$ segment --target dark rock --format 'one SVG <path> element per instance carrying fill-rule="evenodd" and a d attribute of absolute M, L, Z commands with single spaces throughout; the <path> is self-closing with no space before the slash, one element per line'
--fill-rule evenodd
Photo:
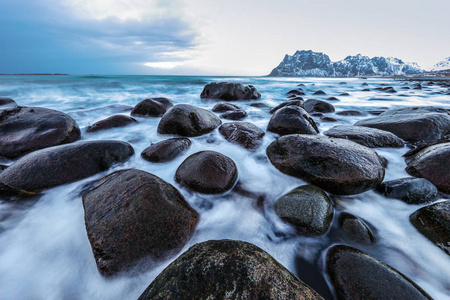
<path fill-rule="evenodd" d="M 363 89 L 360 91 L 366 92 L 370 91 L 370 89 L 366 88 L 367 89 Z"/>
<path fill-rule="evenodd" d="M 153 144 L 142 151 L 141 155 L 145 160 L 156 163 L 163 162 L 167 162 L 172 160 L 181 155 L 187 151 L 191 145 L 191 141 L 187 138 L 172 138 Z"/>
<path fill-rule="evenodd" d="M 302 89 L 298 89 L 294 90 L 290 90 L 290 91 L 286 93 L 286 95 L 290 95 L 299 96 L 305 95 L 305 94 Z"/>
<path fill-rule="evenodd" d="M 409 204 L 421 204 L 433 201 L 437 199 L 439 195 L 438 189 L 432 183 L 425 179 L 419 178 L 410 177 L 408 178 L 403 178 L 390 181 L 383 182 L 377 187 L 377 191 L 384 195 L 385 197 L 389 198 L 398 199 L 403 201 Z"/>
<path fill-rule="evenodd" d="M 304 102 L 304 105 L 305 109 L 308 113 L 315 112 L 316 112 L 328 113 L 336 111 L 333 105 L 327 102 L 322 100 L 313 99 L 309 99 Z"/>
<path fill-rule="evenodd" d="M 373 148 L 382 147 L 403 147 L 404 143 L 402 140 L 390 132 L 377 129 L 359 126 L 339 125 L 341 126 L 336 126 L 323 133 L 331 137 L 347 139 L 367 147 Z"/>
<path fill-rule="evenodd" d="M 303 108 L 304 108 L 304 101 L 300 100 L 289 100 L 291 101 L 286 101 L 281 103 L 275 107 L 270 110 L 271 115 L 272 114 L 276 112 L 278 110 L 284 107 L 291 106 L 297 106 Z"/>
<path fill-rule="evenodd" d="M 326 95 L 326 93 L 324 91 L 320 90 L 317 91 L 312 94 L 315 95 Z"/>
<path fill-rule="evenodd" d="M 261 102 L 257 102 L 255 103 L 251 103 L 250 106 L 252 107 L 263 108 L 267 108 L 270 107 L 266 104 Z"/>
<path fill-rule="evenodd" d="M 247 122 L 232 122 L 223 124 L 219 128 L 219 132 L 230 142 L 239 144 L 245 148 L 250 150 L 259 147 L 265 134 L 265 132 L 254 124 Z"/>
<path fill-rule="evenodd" d="M 154 299 L 305 299 L 323 299 L 322 297 L 296 277 L 266 252 L 252 244 L 240 241 L 223 240 L 219 241 L 210 240 L 193 246 L 167 267 L 149 286 L 139 298 L 139 300 Z"/>
<path fill-rule="evenodd" d="M 410 221 L 417 229 L 421 233 L 436 245 L 450 255 L 450 201 L 444 201 L 428 206 L 422 208 L 410 215 Z"/>
<path fill-rule="evenodd" d="M 379 115 L 385 112 L 387 110 L 370 110 L 366 112 L 370 113 L 368 114 L 375 115 Z"/>
<path fill-rule="evenodd" d="M 300 178 L 320 187 L 325 190 L 331 193 L 345 195 L 361 193 L 375 187 L 382 182 L 385 172 L 380 158 L 375 151 L 348 140 L 330 138 L 323 136 L 301 135 L 288 135 L 279 138 L 269 145 L 266 152 L 272 164 L 283 173 Z"/>
<path fill-rule="evenodd" d="M 349 213 L 344 212 L 340 214 L 338 222 L 340 230 L 343 234 L 344 239 L 350 242 L 356 242 L 363 245 L 370 245 L 375 243 L 375 239 L 371 231 L 368 227 L 364 222 L 364 221 L 357 217 Z"/>
<path fill-rule="evenodd" d="M 227 101 L 240 100 L 253 100 L 261 98 L 261 94 L 257 91 L 255 87 L 251 85 L 245 86 L 239 83 L 223 82 L 213 82 L 206 85 L 203 90 L 200 96 L 201 98 L 214 99 L 219 99 Z"/>
<path fill-rule="evenodd" d="M 362 86 L 368 86 L 368 83 L 365 82 L 360 85 Z"/>
<path fill-rule="evenodd" d="M 315 113 L 311 113 L 310 116 L 316 117 L 320 117 L 324 116 L 324 114 L 319 112 L 313 112 Z"/>
<path fill-rule="evenodd" d="M 409 91 L 410 87 L 406 86 L 400 88 L 403 89 L 408 89 Z"/>
<path fill-rule="evenodd" d="M 106 276 L 110 276 L 122 271 L 126 271 L 136 266 L 140 269 L 151 267 L 149 256 L 154 260 L 163 260 L 179 252 L 191 237 L 197 225 L 199 216 L 195 210 L 190 207 L 183 197 L 173 186 L 156 176 L 139 170 L 129 169 L 119 171 L 111 174 L 102 179 L 99 186 L 86 193 L 83 197 L 83 203 L 85 214 L 85 221 L 87 233 L 99 271 Z"/>
<path fill-rule="evenodd" d="M 104 130 L 112 128 L 123 127 L 137 122 L 135 119 L 124 115 L 115 115 L 105 119 L 97 122 L 92 125 L 87 127 L 86 132 L 93 132 L 101 130 Z"/>
<path fill-rule="evenodd" d="M 333 207 L 332 203 L 325 192 L 321 189 L 312 185 L 305 185 L 296 188 L 278 199 L 274 205 L 274 209 L 277 215 L 283 220 L 295 226 L 298 233 L 304 235 L 312 236 L 325 234 L 327 231 L 333 218 Z"/>
<path fill-rule="evenodd" d="M 12 188 L 11 193 L 15 190 L 17 194 L 26 193 L 35 193 L 45 189 L 72 182 L 85 178 L 106 170 L 115 164 L 127 160 L 134 152 L 132 146 L 127 143 L 118 141 L 83 141 L 76 143 L 52 147 L 33 152 L 23 157 L 10 166 L 0 174 L 0 186 Z M 0 187 L 0 196 L 2 193 L 2 187 Z"/>
<path fill-rule="evenodd" d="M 286 106 L 276 111 L 271 118 L 268 125 L 267 130 L 281 135 L 291 134 L 296 133 L 313 134 L 317 134 L 319 131 L 314 121 L 308 114 L 305 110 L 300 107 L 294 106 Z"/>
<path fill-rule="evenodd" d="M 347 82 L 341 82 L 338 84 L 343 85 L 347 85 Z"/>
<path fill-rule="evenodd" d="M 335 118 L 327 116 L 323 116 L 319 119 L 321 119 L 321 121 L 326 122 L 338 122 L 339 120 Z"/>
<path fill-rule="evenodd" d="M 0 156 L 8 158 L 16 158 L 27 153 L 44 148 L 63 144 L 72 143 L 80 138 L 80 130 L 74 119 L 64 113 L 50 109 L 33 107 L 16 107 L 16 108 L 0 110 Z"/>
<path fill-rule="evenodd" d="M 364 113 L 360 111 L 356 110 L 344 110 L 346 111 L 341 111 L 336 113 L 337 115 L 348 116 L 364 116 Z"/>
<path fill-rule="evenodd" d="M 234 185 L 237 179 L 237 168 L 233 160 L 223 154 L 213 151 L 201 151 L 189 156 L 178 168 L 175 175 L 175 180 L 180 184 L 187 187 L 192 190 L 207 194 L 216 194 L 225 192 L 231 189 Z"/>
<path fill-rule="evenodd" d="M 342 96 L 349 96 L 350 94 L 346 92 L 344 92 L 338 95 Z"/>
<path fill-rule="evenodd" d="M 0 97 L 0 109 L 11 108 L 16 107 L 18 106 L 16 102 L 13 99 L 5 97 Z"/>
<path fill-rule="evenodd" d="M 329 249 L 326 256 L 326 268 L 336 292 L 338 299 L 392 299 L 396 298 L 407 299 L 432 299 L 428 294 L 407 277 L 391 267 L 361 251 L 351 247 L 342 245 L 336 245 Z"/>
<path fill-rule="evenodd" d="M 444 109 L 433 107 L 407 107 L 409 108 L 392 109 L 385 112 L 376 117 L 362 120 L 357 122 L 355 125 L 375 128 L 391 132 L 406 141 L 412 142 L 425 141 L 427 142 L 437 140 L 450 133 L 450 114 Z"/>
<path fill-rule="evenodd" d="M 436 186 L 440 190 L 445 193 L 450 194 L 450 142 L 434 145 L 426 148 L 414 155 L 408 163 L 406 170 L 408 174 L 417 177 L 425 178 Z"/>
<path fill-rule="evenodd" d="M 305 100 L 301 97 L 297 95 L 290 95 L 289 97 L 288 95 L 288 100 L 303 100 L 301 101 Z"/>
<path fill-rule="evenodd" d="M 238 106 L 230 103 L 226 103 L 222 102 L 223 103 L 217 103 L 212 109 L 213 112 L 219 113 L 223 112 L 240 110 L 241 108 Z"/>
<path fill-rule="evenodd" d="M 389 87 L 385 87 L 381 89 L 382 91 L 390 93 L 395 93 L 397 92 L 393 87 L 387 86 Z"/>
<path fill-rule="evenodd" d="M 4 171 L 8 166 L 4 165 L 0 165 L 0 172 Z"/>
<path fill-rule="evenodd" d="M 228 111 L 221 114 L 220 117 L 224 119 L 233 120 L 240 120 L 245 118 L 249 115 L 243 110 L 238 110 L 234 111 Z"/>
<path fill-rule="evenodd" d="M 329 101 L 339 101 L 339 99 L 335 97 L 330 97 L 326 99 Z"/>
<path fill-rule="evenodd" d="M 131 116 L 142 117 L 159 117 L 163 115 L 167 110 L 173 107 L 173 103 L 169 99 L 161 97 L 156 98 L 151 98 L 143 100 L 137 104 L 131 112 Z"/>
<path fill-rule="evenodd" d="M 178 104 L 167 111 L 161 119 L 157 129 L 159 134 L 176 134 L 191 137 L 199 136 L 210 132 L 221 124 L 221 120 L 214 114 L 207 110 L 186 104 Z"/>

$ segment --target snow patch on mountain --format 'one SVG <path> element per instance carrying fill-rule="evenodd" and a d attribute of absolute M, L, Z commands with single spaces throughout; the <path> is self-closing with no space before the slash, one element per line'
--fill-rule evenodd
<path fill-rule="evenodd" d="M 437 71 L 446 70 L 450 69 L 450 57 L 448 57 L 434 65 L 431 71 Z"/>

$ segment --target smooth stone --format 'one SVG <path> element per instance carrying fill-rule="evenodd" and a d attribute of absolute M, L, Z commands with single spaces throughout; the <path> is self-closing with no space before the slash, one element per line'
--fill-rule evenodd
<path fill-rule="evenodd" d="M 300 107 L 296 106 L 286 106 L 276 111 L 272 116 L 267 127 L 268 131 L 283 135 L 298 133 L 309 134 L 315 134 L 319 133 L 317 126 L 312 118 L 308 114 L 305 110 Z"/>
<path fill-rule="evenodd" d="M 87 127 L 86 132 L 92 132 L 109 129 L 113 128 L 122 127 L 132 124 L 137 123 L 137 121 L 133 118 L 123 115 L 115 115 L 105 119 L 97 122 L 92 125 Z"/>
<path fill-rule="evenodd" d="M 245 118 L 249 115 L 243 110 L 237 110 L 233 111 L 228 111 L 221 114 L 220 117 L 224 119 L 233 120 L 240 120 Z"/>
<path fill-rule="evenodd" d="M 230 103 L 221 102 L 223 103 L 217 103 L 212 109 L 212 111 L 218 113 L 230 111 L 235 111 L 240 110 L 242 109 L 238 106 Z"/>
<path fill-rule="evenodd" d="M 305 94 L 302 89 L 293 89 L 295 90 L 290 90 L 290 91 L 285 94 L 287 95 L 296 95 L 300 96 L 305 95 Z"/>
<path fill-rule="evenodd" d="M 346 92 L 342 92 L 344 93 L 339 94 L 339 96 L 349 96 L 350 94 Z"/>
<path fill-rule="evenodd" d="M 244 148 L 252 150 L 257 148 L 261 145 L 265 132 L 254 124 L 247 122 L 231 122 L 223 124 L 219 127 L 219 131 L 229 142 L 238 144 L 244 147 Z"/>
<path fill-rule="evenodd" d="M 382 147 L 403 147 L 404 143 L 401 139 L 390 132 L 372 128 L 359 126 L 343 125 L 339 125 L 330 129 L 323 134 L 331 137 L 347 139 L 367 147 L 373 148 Z"/>
<path fill-rule="evenodd" d="M 326 95 L 326 93 L 324 91 L 320 90 L 317 91 L 312 94 L 315 95 Z"/>
<path fill-rule="evenodd" d="M 100 180 L 100 185 L 86 193 L 83 197 L 83 203 L 86 229 L 98 269 L 102 275 L 111 276 L 123 271 L 127 271 L 134 267 L 144 270 L 152 266 L 154 260 L 164 260 L 178 253 L 193 235 L 199 219 L 198 213 L 188 204 L 180 193 L 171 185 L 155 175 L 135 169 L 128 169 L 115 172 Z"/>
<path fill-rule="evenodd" d="M 212 131 L 222 123 L 220 119 L 213 113 L 205 109 L 185 104 L 179 104 L 174 106 L 164 114 L 159 123 L 157 130 L 159 134 L 177 134 L 182 136 L 193 137 L 202 135 Z"/>
<path fill-rule="evenodd" d="M 260 99 L 261 95 L 254 86 L 251 85 L 245 86 L 240 83 L 228 82 L 213 82 L 206 85 L 201 93 L 200 97 L 210 99 L 219 99 L 227 101 L 240 100 L 253 100 Z"/>
<path fill-rule="evenodd" d="M 223 154 L 213 151 L 202 151 L 194 154 L 185 159 L 175 172 L 175 181 L 191 190 L 206 194 L 216 194 L 223 193 L 229 190 L 233 187 L 237 180 L 238 173 L 237 168 L 233 160 Z"/>
<path fill-rule="evenodd" d="M 340 120 L 332 117 L 327 116 L 323 116 L 319 119 L 321 119 L 321 121 L 326 122 L 337 122 Z"/>
<path fill-rule="evenodd" d="M 250 106 L 252 107 L 263 108 L 267 108 L 270 107 L 266 104 L 261 102 L 257 102 L 255 103 L 251 103 Z"/>
<path fill-rule="evenodd" d="M 364 113 L 360 111 L 356 110 L 344 110 L 346 111 L 341 111 L 336 113 L 337 115 L 346 116 L 364 116 Z"/>
<path fill-rule="evenodd" d="M 310 236 L 322 235 L 326 233 L 330 225 L 333 218 L 333 206 L 331 201 L 323 190 L 313 185 L 304 185 L 297 188 L 284 195 L 277 200 L 274 205 L 275 213 L 284 221 L 294 226 L 299 234 Z"/>
<path fill-rule="evenodd" d="M 366 112 L 372 115 L 376 115 L 377 116 L 385 112 L 387 110 L 369 110 Z"/>
<path fill-rule="evenodd" d="M 330 97 L 326 99 L 329 101 L 339 101 L 339 99 L 335 97 Z"/>
<path fill-rule="evenodd" d="M 437 188 L 432 183 L 425 179 L 419 178 L 410 177 L 408 178 L 402 178 L 394 180 L 382 182 L 377 188 L 377 191 L 383 195 L 388 198 L 398 199 L 403 201 L 409 204 L 421 204 L 429 202 L 436 200 L 439 196 L 439 192 Z"/>
<path fill-rule="evenodd" d="M 296 134 L 281 137 L 277 139 L 269 145 L 266 151 L 268 157 L 272 164 L 283 173 L 302 179 L 327 191 L 334 194 L 348 195 L 361 193 L 376 187 L 383 180 L 385 172 L 382 161 L 376 152 L 371 149 L 350 141 L 344 139 L 330 138 L 323 136 L 319 136 Z"/>
<path fill-rule="evenodd" d="M 302 100 L 302 101 L 304 100 L 301 96 L 295 95 L 291 95 L 287 97 L 289 101 L 290 100 Z"/>
<path fill-rule="evenodd" d="M 290 100 L 281 103 L 275 107 L 270 110 L 270 113 L 273 114 L 280 109 L 284 107 L 291 106 L 297 106 L 303 108 L 304 108 L 304 101 L 302 100 Z"/>
<path fill-rule="evenodd" d="M 343 235 L 343 237 L 346 241 L 353 242 L 364 245 L 371 245 L 375 243 L 375 238 L 368 226 L 364 222 L 364 221 L 357 217 L 349 213 L 344 212 L 340 214 L 338 221 L 339 228 Z"/>
<path fill-rule="evenodd" d="M 16 107 L 18 106 L 16 102 L 13 99 L 5 97 L 0 97 L 0 109 L 11 108 Z"/>
<path fill-rule="evenodd" d="M 155 163 L 159 163 L 166 162 L 170 161 L 181 155 L 187 151 L 191 145 L 191 141 L 187 138 L 172 138 L 153 144 L 145 149 L 144 149 L 140 156 L 146 160 Z"/>
<path fill-rule="evenodd" d="M 173 103 L 169 99 L 161 97 L 156 97 L 158 98 L 153 98 L 145 99 L 140 102 L 135 106 L 131 112 L 131 116 L 142 117 L 159 117 L 165 114 L 166 111 L 172 107 L 173 107 Z"/>
<path fill-rule="evenodd" d="M 370 91 L 370 89 L 366 88 L 367 89 L 363 89 L 360 91 L 366 92 Z"/>
<path fill-rule="evenodd" d="M 304 105 L 305 109 L 308 113 L 315 112 L 329 113 L 335 111 L 335 109 L 333 105 L 323 100 L 311 99 L 309 99 L 304 102 Z"/>
<path fill-rule="evenodd" d="M 266 252 L 255 245 L 243 241 L 221 240 L 210 240 L 193 246 L 168 266 L 165 270 L 160 273 L 139 298 L 139 300 L 162 299 L 305 299 L 323 299 L 322 297 L 290 272 Z"/>

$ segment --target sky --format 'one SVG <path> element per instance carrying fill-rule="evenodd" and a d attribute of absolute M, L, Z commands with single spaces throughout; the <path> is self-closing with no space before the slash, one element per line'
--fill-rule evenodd
<path fill-rule="evenodd" d="M 296 50 L 311 50 L 328 54 L 333 62 L 350 55 L 362 54 L 371 57 L 375 56 L 396 57 L 408 62 L 416 62 L 426 70 L 450 55 L 450 0 L 379 0 L 375 1 L 347 0 L 124 0 L 0 0 L 0 73 L 37 73 L 171 75 L 228 75 L 255 76 L 266 75 L 279 64 L 286 54 L 294 54 Z"/>

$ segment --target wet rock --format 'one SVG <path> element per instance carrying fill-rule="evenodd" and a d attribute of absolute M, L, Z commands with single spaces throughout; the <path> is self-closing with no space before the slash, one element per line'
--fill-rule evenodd
<path fill-rule="evenodd" d="M 4 171 L 8 166 L 4 165 L 0 165 L 0 172 Z"/>
<path fill-rule="evenodd" d="M 450 133 L 450 114 L 444 109 L 433 107 L 407 107 L 409 108 L 393 109 L 389 110 L 376 117 L 362 120 L 357 122 L 355 125 L 375 128 L 391 132 L 406 141 L 412 142 L 425 141 L 427 142 L 437 140 Z"/>
<path fill-rule="evenodd" d="M 393 87 L 387 86 L 383 86 L 385 87 L 380 87 L 374 88 L 374 90 L 386 92 L 391 93 L 395 93 L 396 91 Z"/>
<path fill-rule="evenodd" d="M 145 160 L 156 163 L 167 162 L 172 160 L 181 155 L 187 151 L 191 145 L 191 141 L 187 138 L 172 138 L 153 144 L 142 151 L 141 155 Z"/>
<path fill-rule="evenodd" d="M 201 98 L 214 99 L 219 99 L 227 101 L 240 100 L 255 100 L 261 98 L 261 94 L 257 91 L 255 87 L 251 85 L 245 86 L 239 83 L 223 82 L 213 82 L 206 85 L 203 90 L 200 96 Z"/>
<path fill-rule="evenodd" d="M 23 157 L 10 166 L 0 174 L 0 195 L 2 195 L 2 188 L 9 187 L 9 192 L 3 192 L 8 194 L 35 193 L 45 189 L 72 182 L 83 179 L 108 169 L 115 164 L 126 161 L 134 152 L 132 146 L 127 143 L 118 141 L 84 141 L 71 144 L 52 147 L 33 152 Z"/>
<path fill-rule="evenodd" d="M 300 96 L 305 95 L 305 94 L 302 89 L 294 89 L 296 90 L 291 90 L 285 94 L 287 95 L 291 95 L 298 96 L 296 95 Z"/>
<path fill-rule="evenodd" d="M 363 89 L 360 91 L 366 92 L 370 91 L 370 89 L 366 88 L 367 89 Z"/>
<path fill-rule="evenodd" d="M 92 125 L 87 127 L 86 132 L 92 132 L 109 129 L 113 128 L 122 127 L 132 124 L 137 123 L 137 121 L 133 118 L 123 115 L 115 115 L 105 119 L 97 122 Z"/>
<path fill-rule="evenodd" d="M 360 85 L 362 86 L 368 86 L 368 83 L 365 82 Z"/>
<path fill-rule="evenodd" d="M 222 102 L 215 105 L 212 109 L 212 111 L 218 113 L 230 111 L 236 111 L 242 109 L 238 106 L 230 103 L 226 103 Z"/>
<path fill-rule="evenodd" d="M 300 178 L 322 188 L 330 193 L 346 195 L 361 193 L 375 187 L 382 182 L 385 172 L 380 158 L 375 151 L 348 140 L 342 139 L 329 138 L 324 136 L 317 136 L 296 134 L 280 137 L 269 145 L 266 152 L 272 164 L 283 173 Z"/>
<path fill-rule="evenodd" d="M 379 115 L 385 112 L 387 110 L 368 110 L 367 112 L 372 115 Z"/>
<path fill-rule="evenodd" d="M 265 132 L 254 124 L 247 122 L 231 122 L 223 124 L 219 128 L 219 132 L 230 142 L 234 143 L 239 144 L 245 148 L 250 150 L 255 149 L 260 146 Z"/>
<path fill-rule="evenodd" d="M 249 115 L 243 110 L 237 110 L 233 111 L 228 111 L 221 114 L 220 117 L 224 119 L 233 120 L 240 120 L 245 118 Z"/>
<path fill-rule="evenodd" d="M 250 106 L 252 107 L 263 108 L 267 108 L 270 107 L 266 104 L 261 102 L 257 102 L 255 103 L 251 103 Z"/>
<path fill-rule="evenodd" d="M 348 83 L 346 82 L 341 82 L 338 84 L 342 85 L 346 85 Z"/>
<path fill-rule="evenodd" d="M 240 241 L 223 240 L 217 241 L 211 240 L 193 246 L 165 269 L 149 286 L 139 298 L 139 300 L 154 299 L 323 299 L 322 297 L 296 277 L 266 252 L 252 244 Z"/>
<path fill-rule="evenodd" d="M 339 228 L 343 235 L 344 239 L 350 242 L 355 242 L 364 245 L 370 245 L 375 243 L 375 239 L 371 231 L 368 226 L 364 222 L 364 221 L 357 217 L 349 213 L 344 212 L 340 214 L 338 222 Z"/>
<path fill-rule="evenodd" d="M 338 299 L 390 299 L 399 297 L 403 299 L 433 299 L 411 280 L 393 268 L 361 251 L 351 247 L 342 245 L 338 245 L 330 248 L 327 253 L 326 258 L 326 268 L 336 292 Z"/>
<path fill-rule="evenodd" d="M 420 232 L 437 246 L 450 255 L 450 201 L 444 201 L 428 206 L 422 208 L 410 215 L 410 221 L 416 228 Z"/>
<path fill-rule="evenodd" d="M 336 113 L 337 115 L 346 116 L 364 116 L 364 113 L 360 111 L 356 110 L 344 110 L 346 111 L 341 111 Z"/>
<path fill-rule="evenodd" d="M 289 97 L 288 95 L 288 100 L 303 100 L 301 101 L 305 100 L 301 97 L 297 95 L 290 95 Z"/>
<path fill-rule="evenodd" d="M 312 94 L 315 95 L 326 95 L 326 93 L 324 91 L 320 90 L 317 91 Z"/>
<path fill-rule="evenodd" d="M 313 99 L 309 99 L 304 102 L 304 105 L 305 109 L 308 113 L 315 112 L 316 112 L 328 113 L 336 111 L 333 105 L 327 102 L 322 100 Z"/>
<path fill-rule="evenodd" d="M 346 92 L 344 92 L 338 95 L 342 96 L 349 96 L 350 94 Z"/>
<path fill-rule="evenodd" d="M 408 163 L 406 170 L 408 174 L 417 177 L 425 178 L 436 186 L 440 190 L 445 193 L 450 194 L 450 142 L 438 144 L 426 148 L 414 155 Z"/>
<path fill-rule="evenodd" d="M 322 116 L 321 119 L 321 121 L 326 122 L 338 122 L 339 120 L 335 118 L 327 116 Z"/>
<path fill-rule="evenodd" d="M 113 173 L 100 180 L 100 185 L 87 193 L 83 197 L 83 205 L 85 213 L 85 222 L 87 233 L 99 271 L 106 276 L 111 276 L 134 267 L 145 270 L 151 266 L 151 259 L 156 260 L 165 259 L 179 252 L 191 237 L 197 225 L 199 217 L 197 212 L 187 203 L 183 197 L 173 186 L 156 176 L 139 170 L 129 169 Z"/>
<path fill-rule="evenodd" d="M 312 185 L 303 185 L 291 191 L 277 200 L 274 205 L 275 212 L 282 220 L 295 226 L 298 233 L 304 235 L 312 236 L 325 234 L 327 231 L 333 218 L 333 207 L 332 203 L 325 192 L 321 189 Z"/>
<path fill-rule="evenodd" d="M 439 195 L 438 189 L 432 183 L 425 179 L 419 178 L 410 177 L 408 178 L 402 178 L 381 183 L 377 188 L 377 191 L 383 195 L 388 198 L 398 199 L 403 201 L 409 204 L 420 204 L 429 202 L 433 201 L 437 199 Z"/>
<path fill-rule="evenodd" d="M 159 117 L 163 115 L 167 110 L 173 107 L 173 103 L 169 99 L 161 97 L 156 98 L 151 98 L 143 100 L 136 105 L 131 112 L 131 116 L 142 117 Z"/>
<path fill-rule="evenodd" d="M 339 125 L 341 126 L 336 126 L 323 133 L 331 137 L 347 139 L 367 147 L 373 148 L 382 147 L 403 147 L 404 143 L 399 137 L 390 132 L 377 129 L 359 126 Z"/>
<path fill-rule="evenodd" d="M 319 112 L 313 112 L 315 113 L 311 113 L 310 116 L 316 117 L 320 117 L 324 116 L 324 114 Z"/>
<path fill-rule="evenodd" d="M 297 106 L 303 108 L 304 108 L 304 101 L 300 100 L 290 100 L 281 103 L 275 107 L 270 110 L 270 113 L 273 114 L 280 109 L 284 107 L 291 106 Z"/>
<path fill-rule="evenodd" d="M 299 107 L 295 106 L 286 106 L 276 111 L 271 118 L 268 125 L 267 130 L 281 135 L 291 134 L 296 133 L 313 134 L 317 134 L 319 131 L 314 121 L 308 114 L 305 110 Z"/>
<path fill-rule="evenodd" d="M 16 102 L 13 99 L 5 97 L 0 97 L 0 109 L 11 108 L 16 107 L 18 106 Z"/>
<path fill-rule="evenodd" d="M 405 87 L 401 87 L 401 89 L 405 89 L 409 90 L 411 88 L 407 86 L 403 86 Z"/>
<path fill-rule="evenodd" d="M 33 107 L 16 107 L 16 108 L 0 110 L 0 156 L 8 158 L 16 158 L 30 152 L 44 148 L 63 144 L 72 143 L 80 138 L 80 130 L 74 119 L 64 113 L 50 109 Z"/>
<path fill-rule="evenodd" d="M 207 194 L 214 194 L 223 193 L 231 189 L 234 185 L 237 179 L 237 168 L 233 160 L 223 154 L 213 151 L 201 151 L 189 156 L 178 168 L 175 175 L 175 180 L 180 184 L 194 191 Z"/>
<path fill-rule="evenodd" d="M 327 100 L 330 101 L 339 101 L 339 99 L 335 97 L 328 97 Z"/>
<path fill-rule="evenodd" d="M 176 134 L 191 137 L 199 136 L 210 132 L 221 124 L 221 120 L 214 114 L 208 110 L 185 104 L 178 104 L 167 111 L 161 119 L 157 129 L 159 134 Z"/>

